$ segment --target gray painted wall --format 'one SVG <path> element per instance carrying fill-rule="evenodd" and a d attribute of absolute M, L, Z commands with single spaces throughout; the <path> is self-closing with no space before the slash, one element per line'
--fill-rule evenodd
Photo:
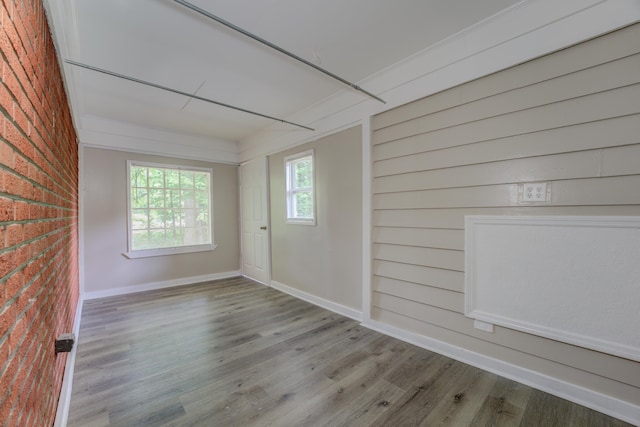
<path fill-rule="evenodd" d="M 83 184 L 84 256 L 85 292 L 97 292 L 205 275 L 235 271 L 239 270 L 239 222 L 237 166 L 132 153 L 85 147 L 83 157 L 84 179 Z M 127 160 L 133 160 L 213 168 L 213 196 L 214 240 L 218 247 L 211 252 L 185 254 L 135 259 L 127 259 L 121 254 L 127 251 L 127 193 L 126 170 Z"/>
<path fill-rule="evenodd" d="M 355 127 L 274 155 L 269 157 L 272 260 L 272 279 L 285 285 L 318 297 L 359 310 L 362 306 L 362 232 L 361 228 L 362 214 L 362 127 Z M 285 186 L 284 157 L 314 148 L 315 153 L 316 201 L 317 222 L 316 226 L 291 224 L 286 224 L 285 211 Z"/>
<path fill-rule="evenodd" d="M 373 118 L 373 274 L 372 319 L 566 381 L 640 406 L 640 363 L 501 327 L 490 333 L 474 329 L 472 320 L 464 316 L 464 215 L 640 215 L 640 24 L 627 28 L 394 109 Z M 518 183 L 546 181 L 551 185 L 551 202 L 538 206 L 529 206 L 518 203 Z M 638 295 L 620 295 L 620 298 L 638 298 Z"/>

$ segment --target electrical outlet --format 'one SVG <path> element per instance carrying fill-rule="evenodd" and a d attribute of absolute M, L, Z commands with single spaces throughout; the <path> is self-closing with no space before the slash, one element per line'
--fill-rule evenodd
<path fill-rule="evenodd" d="M 57 354 L 63 352 L 70 352 L 72 349 L 75 342 L 75 333 L 67 333 L 59 336 L 55 341 L 55 353 Z"/>
<path fill-rule="evenodd" d="M 490 323 L 485 322 L 475 319 L 474 322 L 474 328 L 488 332 L 493 333 L 494 331 L 494 325 Z"/>
<path fill-rule="evenodd" d="M 547 202 L 547 183 L 525 183 L 521 185 L 522 187 L 521 200 L 523 202 L 529 203 L 534 202 Z"/>

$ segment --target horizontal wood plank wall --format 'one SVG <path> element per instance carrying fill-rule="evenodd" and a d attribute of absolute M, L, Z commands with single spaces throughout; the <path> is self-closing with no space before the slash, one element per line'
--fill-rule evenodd
<path fill-rule="evenodd" d="M 492 334 L 474 329 L 472 320 L 464 316 L 464 215 L 640 215 L 640 23 L 618 31 L 434 95 L 376 116 L 372 121 L 373 191 L 373 272 L 372 319 L 570 382 L 640 406 L 640 363 L 500 327 Z M 540 206 L 518 204 L 519 182 L 551 182 L 551 203 Z"/>

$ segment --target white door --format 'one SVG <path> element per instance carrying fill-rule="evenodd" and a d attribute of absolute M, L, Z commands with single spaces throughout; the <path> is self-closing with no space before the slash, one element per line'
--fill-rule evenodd
<path fill-rule="evenodd" d="M 241 204 L 242 230 L 242 269 L 243 275 L 265 284 L 269 284 L 270 278 L 270 268 L 268 218 L 268 194 L 267 190 L 268 174 L 267 158 L 265 157 L 247 163 L 240 166 L 240 182 Z"/>

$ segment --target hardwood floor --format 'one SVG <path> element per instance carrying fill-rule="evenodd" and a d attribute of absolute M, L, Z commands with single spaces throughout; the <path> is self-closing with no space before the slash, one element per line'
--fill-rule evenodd
<path fill-rule="evenodd" d="M 356 322 L 243 278 L 238 278 L 84 302 L 68 425 L 85 427 L 106 426 L 499 426 L 623 426 L 627 424 L 591 410 L 517 383 L 364 328 Z"/>

